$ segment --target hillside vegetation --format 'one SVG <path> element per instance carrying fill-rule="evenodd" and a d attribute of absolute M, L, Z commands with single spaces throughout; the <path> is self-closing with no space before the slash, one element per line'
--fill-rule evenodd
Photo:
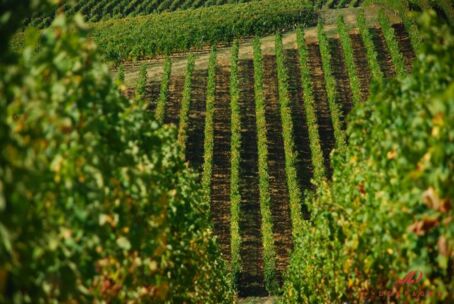
<path fill-rule="evenodd" d="M 296 32 L 254 39 L 252 46 L 249 40 L 235 41 L 231 48 L 213 48 L 209 53 L 189 54 L 186 61 L 183 55 L 141 61 L 137 63 L 124 63 L 128 72 L 136 66 L 141 66 L 136 88 L 149 104 L 148 110 L 163 122 L 179 125 L 179 143 L 184 149 L 183 154 L 189 165 L 203 174 L 201 181 L 210 205 L 210 213 L 223 257 L 228 261 L 236 289 L 240 296 L 278 295 L 284 281 L 292 250 L 301 236 L 306 234 L 305 223 L 312 217 L 307 202 L 303 203 L 309 192 L 314 190 L 319 183 L 331 178 L 334 169 L 331 163 L 331 150 L 345 150 L 348 142 L 345 130 L 352 107 L 365 101 L 370 93 L 371 78 L 382 81 L 411 71 L 416 52 L 410 35 L 400 18 L 375 6 L 371 12 L 360 9 L 343 10 L 337 18 L 323 18 L 316 27 L 308 28 L 300 27 Z"/>
<path fill-rule="evenodd" d="M 99 51 L 103 54 L 106 59 L 115 62 L 198 49 L 219 43 L 228 44 L 237 38 L 257 35 L 261 36 L 279 31 L 294 29 L 297 25 L 306 26 L 315 24 L 317 16 L 310 4 L 303 1 L 285 0 L 277 2 L 272 0 L 264 0 L 255 2 L 225 5 L 175 12 L 117 19 L 113 19 L 89 24 L 91 30 L 89 36 L 101 47 Z M 28 27 L 25 31 L 17 34 L 13 42 L 16 49 L 22 49 L 24 42 L 27 38 L 28 33 L 37 31 L 32 27 Z"/>
<path fill-rule="evenodd" d="M 278 1 L 264 1 L 227 5 L 179 12 L 113 20 L 92 24 L 92 30 L 91 35 L 98 44 L 103 46 L 103 51 L 108 59 L 119 60 L 164 54 L 200 48 L 211 44 L 224 43 L 230 43 L 236 38 L 256 35 L 261 36 L 278 31 L 290 30 L 297 25 L 314 25 L 317 16 L 310 7 L 304 2 L 290 0 Z"/>
<path fill-rule="evenodd" d="M 25 20 L 25 25 L 29 26 L 33 26 L 41 28 L 49 26 L 53 20 L 57 12 L 64 12 L 68 17 L 78 13 L 82 14 L 87 21 L 94 22 L 114 18 L 121 18 L 131 16 L 147 15 L 155 13 L 171 12 L 178 10 L 197 9 L 197 8 L 228 4 L 249 2 L 251 0 L 158 0 L 135 0 L 131 1 L 123 0 L 107 0 L 99 1 L 95 0 L 81 1 L 75 1 L 67 0 L 61 2 L 57 8 L 45 8 L 35 11 L 33 15 Z"/>
<path fill-rule="evenodd" d="M 79 20 L 59 16 L 51 27 L 42 33 L 39 51 L 27 46 L 20 55 L 14 54 L 2 46 L 0 54 L 0 121 L 1 125 L 0 186 L 0 303 L 67 303 L 72 302 L 149 303 L 229 303 L 233 301 L 229 278 L 225 271 L 224 262 L 220 259 L 204 201 L 194 173 L 187 169 L 175 144 L 176 134 L 174 127 L 159 125 L 149 116 L 140 100 L 131 101 L 122 96 L 104 64 L 100 62 L 93 43 L 87 38 L 84 24 Z M 29 6 L 2 2 L 2 8 L 10 12 L 1 18 L 0 31 L 5 39 L 10 37 L 19 20 L 18 15 L 29 10 Z"/>
<path fill-rule="evenodd" d="M 264 1 L 219 5 L 223 1 L 205 1 L 206 7 L 122 18 L 106 13 L 85 24 L 79 14 L 68 18 L 57 14 L 54 24 L 42 30 L 31 27 L 13 36 L 11 51 L 0 44 L 0 124 L 0 178 L 0 302 L 39 302 L 226 303 L 276 300 L 286 303 L 453 302 L 453 191 L 453 68 L 454 40 L 450 1 L 384 0 Z M 17 14 L 27 8 L 28 2 L 1 1 L 0 33 L 7 38 L 22 24 Z M 184 1 L 159 1 L 178 7 Z M 112 1 L 99 1 L 92 10 Z M 44 8 L 31 6 L 37 12 Z"/>
<path fill-rule="evenodd" d="M 316 192 L 305 200 L 310 209 L 311 219 L 305 223 L 302 235 L 297 241 L 284 290 L 283 303 L 317 303 L 353 301 L 365 302 L 404 301 L 414 303 L 434 303 L 438 301 L 453 302 L 453 256 L 454 225 L 452 221 L 454 146 L 454 76 L 452 64 L 454 59 L 454 33 L 452 27 L 435 22 L 433 16 L 426 14 L 422 20 L 423 47 L 422 52 L 410 75 L 373 86 L 371 95 L 366 102 L 357 106 L 350 115 L 347 135 L 350 142 L 346 151 L 336 151 L 333 156 L 333 173 L 332 182 L 319 184 Z M 411 271 L 416 272 L 415 281 L 422 273 L 422 280 L 414 285 L 398 285 L 398 281 Z"/>
<path fill-rule="evenodd" d="M 97 22 L 113 18 L 120 19 L 118 18 L 130 17 L 183 10 L 188 10 L 230 4 L 240 4 L 252 1 L 250 0 L 149 0 L 136 0 L 130 1 L 122 0 L 118 1 L 114 0 L 108 0 L 98 1 L 94 0 L 82 1 L 73 1 L 68 0 L 60 2 L 57 8 L 48 8 L 35 11 L 33 15 L 25 20 L 25 25 L 41 28 L 49 26 L 57 12 L 63 12 L 69 16 L 79 13 L 83 15 L 85 19 L 90 22 Z M 313 2 L 307 1 L 307 3 L 313 3 L 315 8 L 334 8 L 355 7 L 361 4 L 364 0 L 343 0 L 339 1 L 327 0 L 320 0 Z M 257 2 L 262 0 L 253 0 Z"/>

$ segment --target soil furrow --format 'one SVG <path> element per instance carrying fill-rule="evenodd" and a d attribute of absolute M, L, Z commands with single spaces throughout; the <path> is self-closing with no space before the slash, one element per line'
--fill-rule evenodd
<path fill-rule="evenodd" d="M 143 97 L 143 99 L 147 104 L 147 111 L 152 112 L 155 110 L 160 91 L 160 81 L 151 81 L 146 85 L 145 89 L 145 93 Z M 134 99 L 135 97 L 136 92 L 135 88 L 127 88 L 124 92 L 123 94 L 129 99 Z"/>
<path fill-rule="evenodd" d="M 125 97 L 127 97 L 129 99 L 133 99 L 135 94 L 135 89 L 133 88 L 127 88 L 123 93 Z"/>
<path fill-rule="evenodd" d="M 312 80 L 312 84 L 314 99 L 314 105 L 317 117 L 317 121 L 319 129 L 320 143 L 324 159 L 325 168 L 328 176 L 331 176 L 330 155 L 331 150 L 334 148 L 335 142 L 334 133 L 330 114 L 327 94 L 325 88 L 325 83 L 322 65 L 322 61 L 319 46 L 318 44 L 308 44 L 308 52 L 309 58 L 308 63 Z"/>
<path fill-rule="evenodd" d="M 350 34 L 350 39 L 351 37 L 354 59 L 357 69 L 357 74 L 360 82 L 361 98 L 362 101 L 366 100 L 369 94 L 369 89 L 371 78 L 371 72 L 368 65 L 367 56 L 366 50 L 360 34 Z"/>
<path fill-rule="evenodd" d="M 303 104 L 303 100 L 301 79 L 301 75 L 299 65 L 299 57 L 297 49 L 284 50 L 286 65 L 289 77 L 288 76 L 289 83 L 288 83 L 290 98 L 291 99 L 290 104 L 292 115 L 295 148 L 297 154 L 296 163 L 296 167 L 301 190 L 312 188 L 311 179 L 313 175 L 313 166 L 311 156 L 310 144 L 306 117 Z"/>
<path fill-rule="evenodd" d="M 191 166 L 197 170 L 201 169 L 203 165 L 204 145 L 204 129 L 206 105 L 207 77 L 208 73 L 207 70 L 194 70 L 192 77 L 191 98 L 189 114 L 188 125 L 186 148 L 186 159 L 191 165 Z"/>
<path fill-rule="evenodd" d="M 159 100 L 160 89 L 160 85 L 161 87 L 160 81 L 151 81 L 146 87 L 144 98 L 144 99 L 148 104 L 147 110 L 153 113 L 155 113 L 154 112 L 156 108 L 158 98 Z"/>
<path fill-rule="evenodd" d="M 399 48 L 404 57 L 405 65 L 407 72 L 410 72 L 412 68 L 413 62 L 415 59 L 415 54 L 410 41 L 409 35 L 406 30 L 403 24 L 395 24 L 393 26 L 398 44 L 399 44 Z"/>
<path fill-rule="evenodd" d="M 184 76 L 172 76 L 169 83 L 169 88 L 168 99 L 165 106 L 166 106 L 165 113 L 164 123 L 168 124 L 169 123 L 174 124 L 177 126 L 179 122 L 179 115 L 183 89 L 184 85 Z"/>
<path fill-rule="evenodd" d="M 241 126 L 240 169 L 240 180 L 239 189 L 241 198 L 239 226 L 240 230 L 241 242 L 240 251 L 242 266 L 239 278 L 238 291 L 240 296 L 263 296 L 267 294 L 264 284 L 263 259 L 263 246 L 261 232 L 261 218 L 258 181 L 258 160 L 257 137 L 254 96 L 254 73 L 252 60 L 239 60 L 239 71 L 240 97 L 239 101 Z"/>
<path fill-rule="evenodd" d="M 213 143 L 213 158 L 211 184 L 211 213 L 214 226 L 214 231 L 217 237 L 221 252 L 226 259 L 230 261 L 230 165 L 230 140 L 231 134 L 230 119 L 231 115 L 230 111 L 229 78 L 230 74 L 228 69 L 217 65 L 216 72 L 216 94 L 214 108 L 214 115 L 213 122 L 214 126 Z"/>
<path fill-rule="evenodd" d="M 273 230 L 276 254 L 276 265 L 278 282 L 282 285 L 283 279 L 283 274 L 288 265 L 290 253 L 292 249 L 292 230 L 290 218 L 289 197 L 285 168 L 285 160 L 284 147 L 278 97 L 278 89 L 276 65 L 276 61 L 274 56 L 264 56 L 264 97 L 266 105 L 266 122 L 268 146 L 268 168 L 269 180 L 270 206 L 272 217 Z"/>
<path fill-rule="evenodd" d="M 342 126 L 345 130 L 346 126 L 346 116 L 350 113 L 352 106 L 352 100 L 353 98 L 350 86 L 350 84 L 346 68 L 342 47 L 338 39 L 329 39 L 330 50 L 331 58 L 331 67 L 332 73 L 336 83 L 336 101 L 341 111 L 342 116 L 341 118 L 342 122 Z M 315 59 L 321 62 L 319 46 L 314 44 L 309 44 L 309 50 L 312 55 L 309 60 Z M 317 89 L 314 88 L 314 93 L 317 94 Z"/>
<path fill-rule="evenodd" d="M 388 78 L 392 77 L 396 75 L 395 69 L 393 65 L 390 53 L 388 48 L 381 28 L 369 28 L 375 48 L 377 52 L 377 58 L 380 66 L 385 77 Z"/>

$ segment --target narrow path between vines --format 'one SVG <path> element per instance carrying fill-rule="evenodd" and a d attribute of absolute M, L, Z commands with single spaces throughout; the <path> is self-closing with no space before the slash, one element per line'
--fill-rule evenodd
<path fill-rule="evenodd" d="M 239 189 L 241 198 L 239 223 L 241 240 L 240 251 L 242 265 L 239 277 L 238 291 L 240 296 L 263 296 L 267 294 L 264 284 L 263 259 L 263 250 L 261 230 L 261 219 L 259 195 L 257 134 L 255 105 L 254 100 L 254 73 L 252 60 L 239 60 L 239 71 L 240 97 L 239 102 L 241 126 L 240 169 L 240 182 Z"/>
<path fill-rule="evenodd" d="M 290 219 L 289 196 L 285 168 L 285 163 L 284 146 L 282 132 L 282 126 L 280 116 L 278 96 L 278 88 L 275 56 L 264 56 L 264 89 L 265 111 L 268 146 L 268 159 L 270 202 L 270 206 L 272 217 L 273 231 L 275 244 L 277 277 L 278 282 L 282 284 L 283 280 L 283 274 L 288 264 L 289 256 L 293 246 L 292 239 L 292 229 Z"/>
<path fill-rule="evenodd" d="M 217 65 L 216 72 L 216 95 L 214 107 L 214 136 L 212 173 L 211 184 L 211 215 L 214 226 L 214 232 L 218 237 L 218 241 L 221 252 L 226 259 L 230 261 L 230 165 L 230 139 L 231 135 L 229 81 L 230 74 L 228 68 L 224 66 Z"/>
<path fill-rule="evenodd" d="M 192 77 L 192 89 L 190 107 L 189 111 L 188 126 L 186 145 L 186 159 L 196 170 L 201 170 L 203 164 L 204 146 L 204 129 L 206 105 L 206 99 L 207 83 L 208 71 L 204 69 L 205 70 L 194 70 Z"/>

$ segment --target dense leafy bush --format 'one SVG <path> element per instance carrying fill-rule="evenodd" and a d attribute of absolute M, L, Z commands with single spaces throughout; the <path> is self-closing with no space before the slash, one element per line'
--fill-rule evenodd
<path fill-rule="evenodd" d="M 107 67 L 99 62 L 95 45 L 86 38 L 86 26 L 78 18 L 71 20 L 59 15 L 52 27 L 29 39 L 31 44 L 16 59 L 4 48 L 0 48 L 0 145 L 2 149 L 0 156 L 0 303 L 41 303 L 106 301 L 110 303 L 171 302 L 217 303 L 232 302 L 230 283 L 225 274 L 208 221 L 207 207 L 192 172 L 188 171 L 179 154 L 175 128 L 161 127 L 152 120 L 139 101 L 131 102 L 121 95 L 109 75 Z M 0 20 L 2 39 L 13 30 L 18 7 L 10 1 L 1 1 L 2 9 L 11 4 L 2 14 Z M 32 49 L 39 39 L 40 50 Z"/>
<path fill-rule="evenodd" d="M 311 210 L 311 220 L 304 223 L 304 230 L 296 246 L 284 290 L 283 302 L 288 303 L 339 303 L 344 301 L 361 303 L 394 301 L 401 302 L 433 303 L 437 300 L 452 303 L 454 286 L 454 227 L 452 206 L 454 195 L 454 80 L 454 32 L 452 27 L 438 24 L 426 13 L 422 19 L 422 41 L 426 42 L 412 75 L 399 80 L 390 80 L 385 84 L 373 86 L 371 97 L 363 104 L 358 105 L 351 116 L 348 130 L 349 146 L 345 153 L 335 153 L 333 160 L 334 173 L 332 184 L 322 183 L 317 192 L 306 200 Z M 400 280 L 414 270 L 414 280 L 422 275 L 422 280 L 413 284 L 403 284 Z"/>

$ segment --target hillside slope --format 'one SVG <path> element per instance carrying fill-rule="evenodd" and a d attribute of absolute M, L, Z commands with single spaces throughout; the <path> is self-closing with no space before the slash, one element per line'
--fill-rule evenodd
<path fill-rule="evenodd" d="M 187 62 L 186 53 L 170 56 L 171 69 L 163 69 L 163 63 L 169 60 L 165 58 L 124 63 L 126 85 L 132 87 L 139 78 L 138 67 L 147 66 L 147 88 L 144 97 L 152 114 L 158 108 L 164 111 L 164 122 L 180 125 L 182 120 L 186 121 L 188 131 L 185 135 L 186 157 L 190 165 L 203 174 L 211 202 L 211 216 L 224 258 L 231 263 L 239 296 L 263 296 L 276 293 L 274 282 L 281 286 L 295 239 L 301 231 L 300 218 L 309 216 L 306 206 L 301 203 L 305 192 L 314 188 L 312 181 L 331 176 L 330 154 L 333 149 L 343 147 L 348 114 L 355 103 L 364 101 L 369 94 L 371 79 L 379 74 L 386 78 L 396 76 L 402 67 L 399 60 L 403 60 L 404 73 L 410 71 L 415 55 L 408 33 L 399 17 L 391 12 L 382 13 L 380 6 L 370 6 L 365 10 L 361 31 L 358 27 L 358 15 L 363 16 L 363 10 L 352 8 L 321 12 L 321 28 L 306 28 L 303 32 L 290 32 L 280 36 L 268 36 L 256 41 L 259 48 L 250 40 L 243 40 L 239 43 L 238 56 L 230 47 L 219 47 L 215 52 L 207 50 L 195 53 L 195 68 L 191 76 L 191 96 L 186 117 L 180 117 L 183 87 Z M 126 94 L 133 96 L 135 88 L 130 88 Z M 363 42 L 365 32 L 370 43 Z M 230 162 L 237 159 L 239 165 Z M 345 27 L 343 33 L 338 26 Z"/>

